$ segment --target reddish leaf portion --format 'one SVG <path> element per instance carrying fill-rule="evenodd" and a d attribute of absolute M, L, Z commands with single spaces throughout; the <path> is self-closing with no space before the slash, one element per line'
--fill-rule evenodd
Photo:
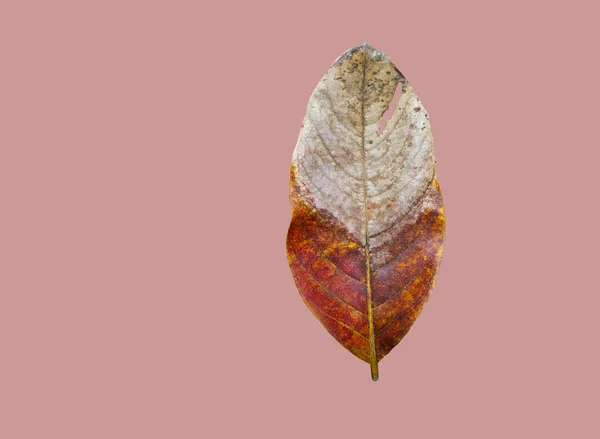
<path fill-rule="evenodd" d="M 305 303 L 335 339 L 361 359 L 369 362 L 369 349 L 365 275 L 366 269 L 364 249 L 342 226 L 338 225 L 332 215 L 305 204 L 299 194 L 299 190 L 292 171 L 291 197 L 294 213 L 287 236 L 287 249 L 290 266 L 298 289 Z"/>
<path fill-rule="evenodd" d="M 292 168 L 290 194 L 294 214 L 288 231 L 287 244 L 288 259 L 298 289 L 307 306 L 336 340 L 360 359 L 369 362 L 369 338 L 366 300 L 368 287 L 365 282 L 366 264 L 364 248 L 327 212 L 321 212 L 313 206 L 306 204 L 300 193 Z M 396 256 L 378 267 L 374 267 L 372 287 L 374 308 L 373 315 L 377 360 L 381 360 L 406 334 L 418 316 L 429 296 L 441 258 L 445 221 L 439 184 L 435 180 L 428 188 L 424 196 L 432 207 L 428 210 L 421 212 L 416 222 L 406 226 L 391 245 Z"/>

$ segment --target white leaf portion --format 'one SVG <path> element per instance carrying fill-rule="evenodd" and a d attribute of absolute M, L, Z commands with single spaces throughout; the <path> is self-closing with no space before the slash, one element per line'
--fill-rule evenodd
<path fill-rule="evenodd" d="M 300 135 L 293 156 L 293 162 L 299 182 L 309 194 L 315 208 L 327 210 L 356 237 L 358 241 L 374 249 L 385 244 L 406 224 L 416 220 L 416 205 L 428 199 L 424 195 L 435 175 L 435 161 L 433 153 L 433 141 L 427 114 L 410 85 L 385 54 L 366 44 L 345 52 L 332 66 L 316 87 L 310 99 Z M 398 84 L 402 84 L 402 93 L 395 110 L 382 133 L 378 134 L 378 122 L 388 107 Z"/>
<path fill-rule="evenodd" d="M 406 223 L 413 222 L 418 211 L 422 209 L 414 209 L 417 204 L 425 200 L 423 197 L 435 174 L 435 160 L 433 152 L 433 139 L 427 114 L 410 85 L 406 85 L 398 103 L 397 108 L 386 124 L 386 128 L 372 148 L 367 148 L 367 186 L 371 215 L 368 224 L 371 248 L 375 248 L 383 244 L 394 236 L 394 232 L 401 229 Z"/>

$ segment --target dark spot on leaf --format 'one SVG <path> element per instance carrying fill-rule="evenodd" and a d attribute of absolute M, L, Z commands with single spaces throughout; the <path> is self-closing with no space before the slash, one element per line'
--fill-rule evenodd
<path fill-rule="evenodd" d="M 372 140 L 368 140 L 368 143 L 371 144 L 374 142 Z"/>
<path fill-rule="evenodd" d="M 417 112 L 421 111 L 421 107 L 417 107 L 413 109 L 415 110 L 413 111 Z"/>

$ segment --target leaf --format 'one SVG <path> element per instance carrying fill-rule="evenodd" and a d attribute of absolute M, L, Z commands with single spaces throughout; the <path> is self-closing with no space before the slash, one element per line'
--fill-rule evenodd
<path fill-rule="evenodd" d="M 440 189 L 436 176 L 432 137 L 427 113 L 407 80 L 383 53 L 366 44 L 346 51 L 337 59 L 315 89 L 310 99 L 291 165 L 290 197 L 292 217 L 287 237 L 288 260 L 296 285 L 305 304 L 335 339 L 356 356 L 370 364 L 372 379 L 378 380 L 378 363 L 406 335 L 428 299 L 441 261 L 445 228 L 445 217 Z M 389 106 L 399 84 L 402 90 L 397 106 L 382 131 L 378 134 L 378 123 Z"/>

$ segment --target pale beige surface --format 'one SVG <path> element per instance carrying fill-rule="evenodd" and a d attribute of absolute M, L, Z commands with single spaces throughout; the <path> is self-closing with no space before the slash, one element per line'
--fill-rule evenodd
<path fill-rule="evenodd" d="M 597 9 L 589 2 L 326 2 L 322 1 L 213 3 L 174 1 L 1 1 L 0 15 L 0 439 L 191 438 L 594 438 L 598 438 L 598 232 L 598 119 Z M 430 114 L 440 181 L 448 219 L 445 255 L 431 300 L 407 337 L 380 365 L 381 380 L 373 384 L 363 363 L 336 343 L 302 304 L 287 265 L 284 242 L 290 214 L 287 197 L 289 166 L 308 99 L 318 80 L 341 52 L 366 41 L 385 52 L 408 78 Z"/>
<path fill-rule="evenodd" d="M 380 247 L 394 237 L 394 232 L 415 221 L 420 210 L 411 208 L 422 198 L 426 189 L 432 185 L 435 174 L 435 158 L 433 152 L 433 142 L 427 113 L 405 77 L 401 79 L 392 61 L 382 52 L 366 43 L 344 53 L 329 69 L 317 85 L 309 101 L 293 156 L 293 165 L 302 191 L 309 191 L 317 209 L 327 209 L 357 240 L 364 244 L 366 237 L 372 249 Z M 366 58 L 365 65 L 372 66 L 367 80 L 371 95 L 364 104 L 355 97 L 361 94 L 365 72 L 359 68 L 351 73 L 346 72 L 351 61 L 342 62 L 355 51 L 363 52 Z M 392 104 L 390 110 L 391 115 L 385 124 L 380 120 L 397 93 L 397 105 Z M 365 219 L 367 200 L 372 218 Z M 388 260 L 387 255 L 383 252 L 374 259 Z M 379 135 L 379 124 L 386 126 Z M 377 82 L 377 88 L 370 81 Z"/>

